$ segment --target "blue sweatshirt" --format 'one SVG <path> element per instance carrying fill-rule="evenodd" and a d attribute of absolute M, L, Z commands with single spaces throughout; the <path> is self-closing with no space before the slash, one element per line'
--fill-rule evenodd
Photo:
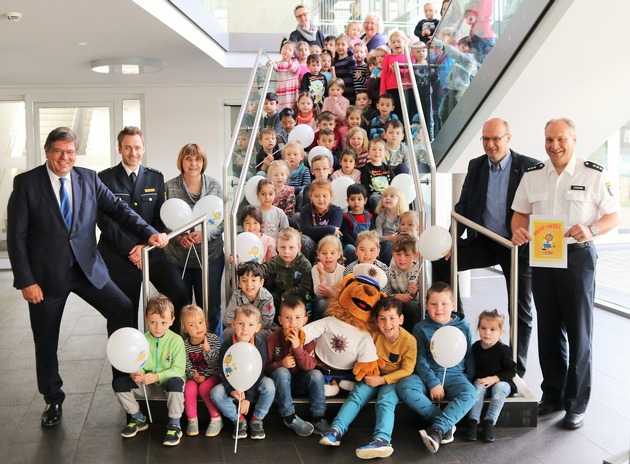
<path fill-rule="evenodd" d="M 429 390 L 441 383 L 444 372 L 444 368 L 442 367 L 434 360 L 430 350 L 430 344 L 433 334 L 440 328 L 447 325 L 453 326 L 461 330 L 466 337 L 467 343 L 467 351 L 463 360 L 457 365 L 447 370 L 447 374 L 463 374 L 470 378 L 470 374 L 466 369 L 468 357 L 471 355 L 472 338 L 472 331 L 467 321 L 461 316 L 456 313 L 452 313 L 451 319 L 448 323 L 443 325 L 435 322 L 429 318 L 428 313 L 424 320 L 416 324 L 413 330 L 413 334 L 416 338 L 418 345 L 416 369 L 416 373 L 421 379 L 424 384 Z"/>

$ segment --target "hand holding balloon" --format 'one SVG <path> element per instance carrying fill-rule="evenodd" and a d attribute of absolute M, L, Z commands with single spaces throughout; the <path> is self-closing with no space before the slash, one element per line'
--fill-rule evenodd
<path fill-rule="evenodd" d="M 445 391 L 442 385 L 440 384 L 431 389 L 430 392 L 431 399 L 434 401 L 440 401 L 444 399 L 445 395 Z"/>

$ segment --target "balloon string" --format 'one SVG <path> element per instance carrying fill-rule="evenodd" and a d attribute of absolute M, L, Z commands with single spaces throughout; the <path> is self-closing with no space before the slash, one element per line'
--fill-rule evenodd
<path fill-rule="evenodd" d="M 444 386 L 445 379 L 447 368 L 444 368 L 444 372 L 442 382 L 442 386 Z"/>
<path fill-rule="evenodd" d="M 196 250 L 196 248 L 194 245 L 191 247 L 195 254 L 200 267 L 201 268 L 202 268 L 202 264 L 199 255 Z"/>
<path fill-rule="evenodd" d="M 191 249 L 189 248 L 185 262 L 181 278 L 184 279 L 184 276 L 186 271 L 187 265 L 191 251 Z M 193 248 L 192 246 L 191 248 Z"/>
<path fill-rule="evenodd" d="M 256 169 L 262 165 L 263 163 L 264 165 L 264 159 L 263 161 L 256 165 L 255 168 Z M 279 149 L 275 151 L 270 155 L 274 155 L 280 152 L 282 150 L 280 149 Z"/>
<path fill-rule="evenodd" d="M 147 407 L 147 410 L 150 424 L 151 423 L 153 423 L 152 418 L 151 410 L 149 404 L 146 387 L 147 386 L 143 383 L 142 383 L 145 399 Z"/>
<path fill-rule="evenodd" d="M 235 437 L 234 454 L 238 453 L 237 452 L 237 448 L 239 432 L 240 414 L 241 399 L 239 395 L 238 406 L 236 416 L 236 430 Z"/>

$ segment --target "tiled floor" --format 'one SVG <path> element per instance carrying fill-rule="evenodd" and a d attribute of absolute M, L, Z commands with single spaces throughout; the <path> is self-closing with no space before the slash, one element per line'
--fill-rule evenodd
<path fill-rule="evenodd" d="M 12 275 L 4 271 L 0 275 L 0 328 L 0 463 L 45 463 L 181 462 L 187 464 L 220 462 L 257 463 L 340 463 L 355 460 L 354 448 L 370 438 L 370 415 L 364 414 L 350 430 L 339 449 L 321 448 L 314 437 L 300 440 L 283 428 L 275 415 L 266 421 L 267 439 L 259 442 L 241 440 L 237 456 L 232 453 L 233 442 L 227 429 L 217 438 L 185 438 L 179 447 L 170 450 L 161 445 L 162 430 L 159 425 L 131 440 L 121 440 L 119 433 L 124 417 L 111 391 L 109 368 L 104 358 L 106 338 L 104 319 L 76 297 L 71 297 L 63 321 L 59 349 L 66 394 L 63 422 L 57 429 L 43 431 L 39 425 L 39 416 L 44 404 L 36 390 L 33 349 L 26 305 L 11 285 Z M 601 463 L 605 458 L 630 448 L 630 336 L 630 321 L 601 311 L 595 311 L 594 380 L 592 399 L 584 429 L 568 433 L 555 425 L 559 416 L 541 422 L 536 429 L 499 428 L 495 444 L 469 443 L 458 440 L 442 449 L 437 456 L 430 456 L 419 442 L 416 420 L 403 413 L 392 438 L 396 453 L 387 462 L 493 463 L 546 464 L 569 463 Z M 484 302 L 477 299 L 464 300 L 469 315 L 481 309 L 504 306 L 505 294 L 502 277 L 483 271 L 473 281 L 473 294 L 484 295 Z M 526 380 L 535 391 L 541 377 L 533 342 Z"/>

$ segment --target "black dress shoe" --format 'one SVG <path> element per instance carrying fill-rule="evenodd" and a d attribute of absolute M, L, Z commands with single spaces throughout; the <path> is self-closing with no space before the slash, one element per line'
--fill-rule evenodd
<path fill-rule="evenodd" d="M 53 427 L 57 425 L 61 422 L 62 414 L 62 407 L 61 403 L 51 403 L 46 405 L 46 407 L 42 414 L 41 419 L 41 423 L 42 427 L 49 428 Z"/>
<path fill-rule="evenodd" d="M 571 430 L 575 430 L 583 426 L 585 414 L 581 413 L 567 412 L 562 421 L 562 425 L 564 429 Z"/>
<path fill-rule="evenodd" d="M 561 410 L 562 408 L 560 404 L 552 401 L 546 400 L 542 400 L 538 405 L 538 416 L 548 415 Z"/>

